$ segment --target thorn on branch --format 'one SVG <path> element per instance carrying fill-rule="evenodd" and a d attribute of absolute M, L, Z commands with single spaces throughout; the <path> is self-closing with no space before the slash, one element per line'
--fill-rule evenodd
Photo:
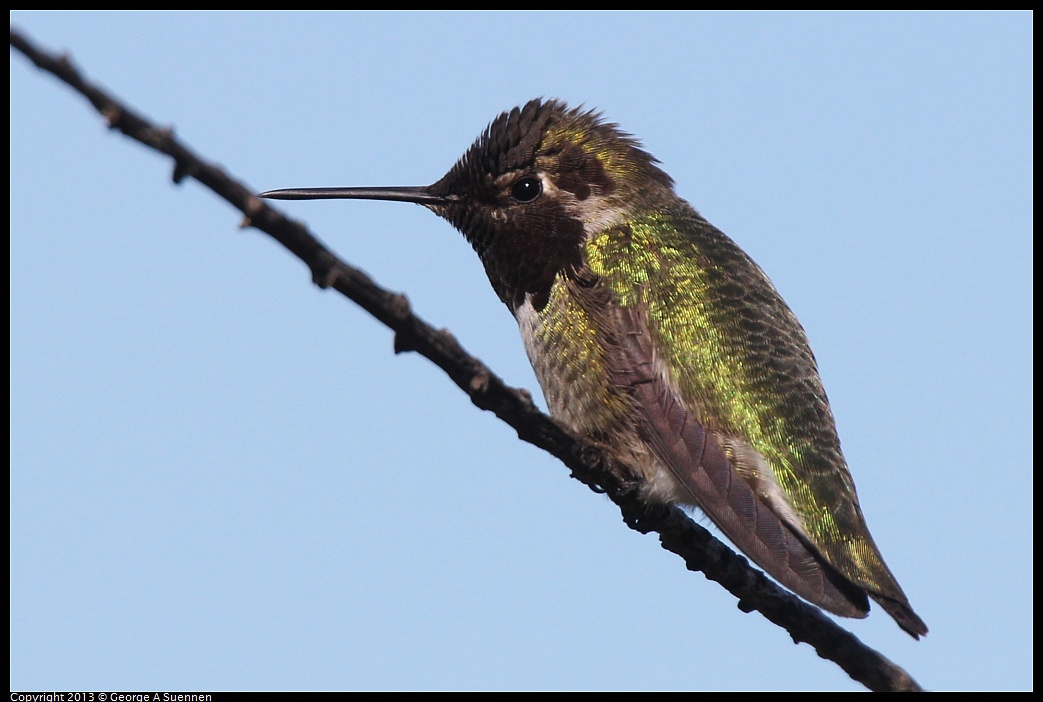
<path fill-rule="evenodd" d="M 396 320 L 400 322 L 404 322 L 412 316 L 412 312 L 410 303 L 408 299 L 404 294 L 396 293 L 391 298 L 389 306 Z"/>
<path fill-rule="evenodd" d="M 537 408 L 532 395 L 528 389 L 520 387 L 516 389 L 516 393 L 522 402 L 526 405 L 529 410 L 537 410 Z"/>
<path fill-rule="evenodd" d="M 314 284 L 321 289 L 326 289 L 332 287 L 335 283 L 339 275 L 339 271 L 334 267 L 327 267 L 321 270 L 315 269 L 312 270 L 312 279 Z"/>
<path fill-rule="evenodd" d="M 449 330 L 443 327 L 437 330 L 437 337 L 444 348 L 463 352 L 454 334 Z"/>
<path fill-rule="evenodd" d="M 396 355 L 403 353 L 416 351 L 415 340 L 415 335 L 409 330 L 401 330 L 395 333 L 393 341 L 393 350 Z"/>
<path fill-rule="evenodd" d="M 246 226 L 251 226 L 252 222 L 251 220 L 257 217 L 258 214 L 263 211 L 266 206 L 264 202 L 260 198 L 251 195 L 247 200 L 245 210 L 246 208 Z"/>
<path fill-rule="evenodd" d="M 470 392 L 474 395 L 483 395 L 487 393 L 489 388 L 490 376 L 488 372 L 483 369 L 471 376 L 469 383 Z"/>
<path fill-rule="evenodd" d="M 118 129 L 123 113 L 119 106 L 109 103 L 101 112 L 106 121 L 107 127 L 111 130 Z"/>
<path fill-rule="evenodd" d="M 175 184 L 179 184 L 187 177 L 191 175 L 191 165 L 182 161 L 176 161 L 172 174 L 172 179 Z"/>

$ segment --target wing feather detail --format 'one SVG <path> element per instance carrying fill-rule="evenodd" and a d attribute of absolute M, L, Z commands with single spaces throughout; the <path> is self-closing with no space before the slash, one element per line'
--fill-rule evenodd
<path fill-rule="evenodd" d="M 702 509 L 736 546 L 781 583 L 802 597 L 837 615 L 860 618 L 868 614 L 869 606 L 865 591 L 842 576 L 805 542 L 798 530 L 773 510 L 767 497 L 759 495 L 728 457 L 722 439 L 702 425 L 685 406 L 662 373 L 658 372 L 641 305 L 627 308 L 616 308 L 619 319 L 618 357 L 611 364 L 614 384 L 625 389 L 635 402 L 641 415 L 637 430 L 672 475 L 682 492 L 681 499 Z"/>

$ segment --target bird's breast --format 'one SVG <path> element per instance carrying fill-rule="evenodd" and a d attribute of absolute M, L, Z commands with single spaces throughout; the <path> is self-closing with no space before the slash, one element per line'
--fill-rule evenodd
<path fill-rule="evenodd" d="M 582 275 L 561 274 L 553 287 L 547 304 L 540 310 L 528 300 L 515 311 L 525 348 L 542 389 L 551 415 L 579 437 L 602 448 L 617 462 L 637 472 L 637 477 L 643 480 L 649 497 L 657 501 L 671 501 L 676 491 L 673 481 L 662 469 L 661 463 L 639 434 L 640 410 L 629 391 L 618 383 L 617 359 L 620 342 L 612 322 L 615 311 L 605 289 Z"/>

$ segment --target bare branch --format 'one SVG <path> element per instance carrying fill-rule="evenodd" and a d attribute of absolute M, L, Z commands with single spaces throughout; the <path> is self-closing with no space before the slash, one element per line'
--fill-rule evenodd
<path fill-rule="evenodd" d="M 215 165 L 198 157 L 168 130 L 156 126 L 88 80 L 67 59 L 36 48 L 24 35 L 12 29 L 10 45 L 84 96 L 106 120 L 108 126 L 174 159 L 173 180 L 179 183 L 186 177 L 197 179 L 247 216 L 242 225 L 255 227 L 274 238 L 309 267 L 316 286 L 337 289 L 395 332 L 395 352 L 416 351 L 436 364 L 482 409 L 491 411 L 517 431 L 519 437 L 560 459 L 571 471 L 571 476 L 613 499 L 628 526 L 642 533 L 657 532 L 663 548 L 680 556 L 689 570 L 702 571 L 708 579 L 718 582 L 738 599 L 738 607 L 745 612 L 756 611 L 788 632 L 794 643 L 808 642 L 822 658 L 836 662 L 851 678 L 876 691 L 920 691 L 920 686 L 905 671 L 837 625 L 816 608 L 786 592 L 678 509 L 646 505 L 637 498 L 636 483 L 618 480 L 610 469 L 609 458 L 595 447 L 583 444 L 535 407 L 527 391 L 510 387 L 482 362 L 465 351 L 450 332 L 436 329 L 412 313 L 407 297 L 380 287 L 365 273 L 339 259 L 300 223 L 288 218 Z"/>

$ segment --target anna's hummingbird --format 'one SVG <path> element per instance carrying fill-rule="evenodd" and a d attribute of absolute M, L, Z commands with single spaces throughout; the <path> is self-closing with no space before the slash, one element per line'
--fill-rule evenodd
<path fill-rule="evenodd" d="M 759 266 L 674 192 L 673 181 L 636 139 L 591 111 L 537 99 L 498 116 L 443 178 L 427 187 L 287 189 L 262 193 L 273 199 L 374 199 L 420 203 L 458 228 L 480 256 L 495 292 L 513 314 L 553 417 L 639 474 L 646 501 L 685 504 L 701 509 L 740 549 L 786 587 L 832 614 L 865 618 L 871 596 L 915 639 L 928 632 L 881 556 L 867 528 L 840 445 L 833 416 L 804 329 Z"/>

